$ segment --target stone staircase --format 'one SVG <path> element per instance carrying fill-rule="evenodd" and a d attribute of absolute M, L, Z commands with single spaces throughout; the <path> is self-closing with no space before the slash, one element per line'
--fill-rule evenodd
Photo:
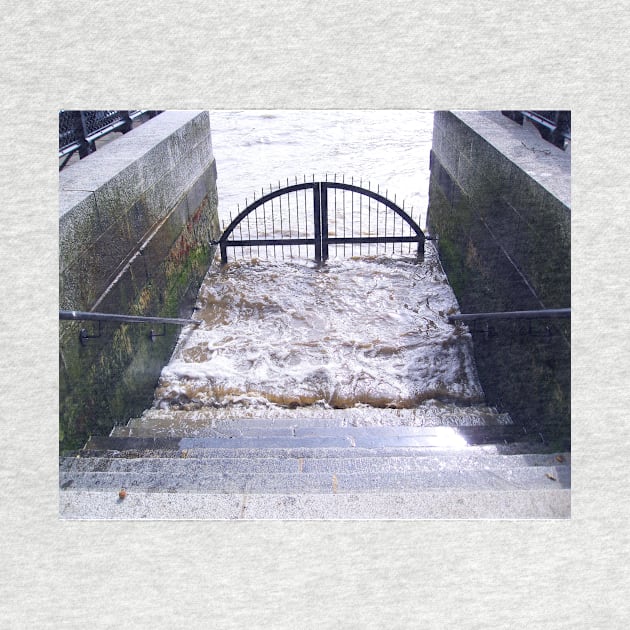
<path fill-rule="evenodd" d="M 433 406 L 420 410 L 375 410 L 367 416 L 359 410 L 305 409 L 262 410 L 232 409 L 189 411 L 149 410 L 124 426 L 115 427 L 110 436 L 91 438 L 81 452 L 60 459 L 60 515 L 68 519 L 393 519 L 440 518 L 565 518 L 570 516 L 570 454 L 546 452 L 541 444 L 525 442 L 508 418 L 485 407 Z"/>

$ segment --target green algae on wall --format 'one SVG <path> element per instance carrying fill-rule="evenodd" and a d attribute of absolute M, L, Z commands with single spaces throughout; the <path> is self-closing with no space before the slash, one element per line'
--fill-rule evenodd
<path fill-rule="evenodd" d="M 438 112 L 436 116 L 430 180 L 428 221 L 430 233 L 437 238 L 440 258 L 463 312 L 483 312 L 570 307 L 570 207 L 535 181 L 536 172 L 531 176 L 488 141 L 482 132 L 489 126 L 485 120 L 474 130 L 452 112 Z M 471 323 L 477 367 L 488 402 L 511 414 L 513 420 L 525 430 L 550 442 L 566 443 L 570 437 L 570 322 L 563 320 L 494 320 Z M 512 131 L 507 125 L 505 142 L 509 144 Z M 503 123 L 499 120 L 496 126 L 499 134 Z M 516 129 L 514 143 L 520 144 Z M 571 176 L 569 171 L 558 176 Z"/>
<path fill-rule="evenodd" d="M 199 288 L 215 253 L 213 242 L 219 237 L 215 162 L 212 154 L 208 112 L 166 112 L 60 173 L 60 309 L 185 318 L 191 315 Z M 157 326 L 151 341 L 151 324 L 120 324 L 112 322 L 60 321 L 60 399 L 59 438 L 61 451 L 81 448 L 90 434 L 108 434 L 116 423 L 124 423 L 150 406 L 161 369 L 167 363 L 180 332 L 180 326 Z M 82 345 L 78 339 L 81 328 L 91 337 Z"/>
<path fill-rule="evenodd" d="M 100 337 L 88 340 L 84 347 L 79 342 L 79 329 L 84 328 L 91 334 L 99 334 L 99 324 L 95 322 L 60 322 L 60 418 L 59 437 L 61 450 L 79 449 L 89 436 L 109 433 L 115 424 L 124 423 L 150 406 L 161 369 L 168 361 L 180 332 L 180 327 L 169 325 L 157 328 L 154 332 L 165 335 L 150 339 L 151 324 L 118 324 L 104 321 L 100 325 Z M 119 301 L 120 312 L 136 315 L 171 317 L 190 316 L 198 290 L 216 250 L 209 242 L 218 236 L 218 220 L 216 216 L 216 198 L 203 200 L 198 211 L 185 226 L 166 258 L 152 273 L 151 277 L 132 302 Z"/>

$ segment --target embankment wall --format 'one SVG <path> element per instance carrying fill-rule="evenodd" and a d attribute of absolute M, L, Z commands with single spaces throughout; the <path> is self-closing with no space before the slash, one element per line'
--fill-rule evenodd
<path fill-rule="evenodd" d="M 190 317 L 200 284 L 215 252 L 211 241 L 218 237 L 216 166 L 212 151 L 209 113 L 200 111 L 167 111 L 60 172 L 59 187 L 60 309 L 171 317 Z M 107 433 L 116 422 L 123 422 L 149 405 L 160 370 L 168 360 L 180 330 L 166 325 L 163 336 L 150 341 L 151 325 L 61 321 L 60 326 L 60 443 L 63 448 L 77 448 L 89 434 Z M 79 344 L 79 330 L 83 328 L 96 337 Z"/>
<path fill-rule="evenodd" d="M 570 187 L 570 154 L 543 140 L 533 126 L 521 126 L 497 112 L 444 112 L 435 113 L 427 225 L 431 234 L 437 240 L 440 257 L 463 312 L 481 312 L 570 308 L 570 226 L 571 210 Z M 472 324 L 478 370 L 489 402 L 510 413 L 527 431 L 541 433 L 547 440 L 567 439 L 570 432 L 570 320 L 502 320 Z"/>

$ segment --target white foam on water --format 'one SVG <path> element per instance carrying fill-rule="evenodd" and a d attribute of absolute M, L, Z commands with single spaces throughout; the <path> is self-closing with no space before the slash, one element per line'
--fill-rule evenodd
<path fill-rule="evenodd" d="M 318 403 L 339 409 L 368 404 L 374 407 L 413 408 L 428 398 L 474 404 L 483 398 L 473 361 L 470 335 L 464 326 L 449 323 L 446 316 L 459 308 L 430 245 L 425 259 L 422 263 L 403 258 L 332 260 L 321 266 L 306 260 L 278 261 L 242 261 L 211 269 L 200 292 L 195 317 L 204 323 L 198 328 L 184 332 L 169 364 L 163 369 L 155 399 L 156 407 L 192 408 L 235 405 L 278 405 L 290 408 Z"/>

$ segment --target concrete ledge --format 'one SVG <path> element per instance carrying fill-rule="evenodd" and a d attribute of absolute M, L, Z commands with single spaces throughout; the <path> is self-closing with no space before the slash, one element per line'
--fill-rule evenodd
<path fill-rule="evenodd" d="M 493 163 L 493 169 L 498 169 L 502 177 L 510 181 L 510 186 L 505 190 L 508 196 L 523 185 L 528 177 L 563 204 L 569 210 L 571 206 L 571 155 L 544 140 L 533 125 L 527 121 L 522 127 L 496 111 L 453 111 L 453 115 L 465 124 L 459 143 L 465 143 L 458 166 L 458 178 L 462 173 L 465 160 L 473 161 L 474 139 L 472 135 L 480 137 L 495 151 L 491 151 L 490 159 Z M 479 169 L 487 168 L 479 156 L 476 152 L 474 159 Z"/>
<path fill-rule="evenodd" d="M 209 181 L 208 171 L 216 173 L 210 138 L 209 118 L 207 112 L 165 112 L 61 172 L 60 177 L 60 267 L 62 286 L 61 294 L 67 302 L 63 307 L 85 310 L 92 308 L 103 292 L 142 246 L 161 221 L 181 202 L 187 203 L 185 214 L 179 223 L 180 229 L 192 212 L 198 208 L 208 189 L 198 184 Z M 190 209 L 185 197 L 192 189 L 194 208 Z"/>

